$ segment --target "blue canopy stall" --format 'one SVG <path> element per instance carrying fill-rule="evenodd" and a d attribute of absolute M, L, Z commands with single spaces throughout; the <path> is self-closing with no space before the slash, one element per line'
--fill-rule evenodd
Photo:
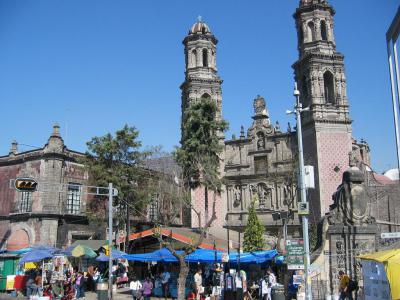
<path fill-rule="evenodd" d="M 124 252 L 117 250 L 112 250 L 112 258 L 113 260 L 124 259 L 127 254 Z M 105 255 L 104 253 L 100 253 L 100 255 L 94 260 L 99 261 L 105 262 L 109 261 L 109 256 Z"/>
<path fill-rule="evenodd" d="M 257 251 L 253 252 L 235 253 L 230 253 L 229 262 L 236 263 L 239 259 L 240 254 L 240 262 L 245 264 L 248 263 L 253 263 L 260 264 L 271 260 L 279 254 L 275 249 L 273 250 Z M 131 254 L 125 255 L 122 257 L 130 261 L 149 262 L 179 262 L 168 249 L 164 248 L 163 249 L 157 250 L 153 252 L 140 254 Z M 216 250 L 202 249 L 197 249 L 197 250 L 185 257 L 185 261 L 190 262 L 211 263 L 218 262 L 222 262 L 222 256 L 224 252 Z M 178 251 L 178 253 L 182 253 L 182 251 Z"/>
<path fill-rule="evenodd" d="M 268 250 L 251 252 L 235 253 L 231 253 L 229 257 L 229 262 L 234 263 L 238 262 L 240 257 L 240 263 L 247 264 L 245 263 L 250 263 L 261 264 L 274 259 L 278 254 L 277 250 L 273 249 L 274 250 Z"/>
<path fill-rule="evenodd" d="M 147 262 L 178 262 L 177 258 L 166 248 L 162 248 L 162 249 L 154 251 L 149 253 L 137 254 L 127 254 L 122 257 L 130 261 Z M 182 253 L 182 251 L 178 251 L 178 253 Z"/>
<path fill-rule="evenodd" d="M 47 250 L 37 250 L 35 249 L 23 255 L 19 263 L 21 265 L 27 262 L 38 262 L 48 258 L 52 258 L 53 257 L 53 253 L 51 251 Z"/>

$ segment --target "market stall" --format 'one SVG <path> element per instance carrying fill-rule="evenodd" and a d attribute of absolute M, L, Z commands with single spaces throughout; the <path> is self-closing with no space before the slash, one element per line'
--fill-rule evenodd
<path fill-rule="evenodd" d="M 201 268 L 204 287 L 204 293 L 210 295 L 221 293 L 221 286 L 226 285 L 225 292 L 232 294 L 237 292 L 244 293 L 247 291 L 247 271 L 252 264 L 265 269 L 273 263 L 274 259 L 278 254 L 276 250 L 272 250 L 243 253 L 232 253 L 229 255 L 225 252 L 207 249 L 198 249 L 185 257 L 185 261 L 189 263 L 190 271 L 186 283 L 186 295 L 190 297 L 190 292 L 194 290 L 195 283 L 194 282 L 195 273 Z M 135 254 L 131 254 L 124 256 L 127 260 L 140 263 L 148 263 L 147 268 L 153 273 L 149 276 L 154 278 L 155 287 L 153 292 L 155 296 L 163 296 L 160 282 L 166 269 L 169 270 L 171 276 L 168 289 L 172 297 L 177 297 L 177 278 L 179 271 L 177 264 L 178 260 L 168 249 L 164 248 L 149 253 Z M 182 251 L 177 252 L 182 254 Z"/>
<path fill-rule="evenodd" d="M 378 299 L 382 300 L 391 299 L 400 299 L 400 286 L 399 282 L 400 274 L 400 249 L 394 249 L 366 254 L 357 257 L 361 259 L 364 287 L 364 296 L 366 300 Z"/>

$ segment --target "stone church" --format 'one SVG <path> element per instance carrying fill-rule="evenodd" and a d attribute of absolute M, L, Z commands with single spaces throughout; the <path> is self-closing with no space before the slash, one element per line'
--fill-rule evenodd
<path fill-rule="evenodd" d="M 367 184 L 371 186 L 380 186 L 379 190 L 388 191 L 387 185 L 395 183 L 371 172 L 369 146 L 365 141 L 357 142 L 352 136 L 352 121 L 349 114 L 349 101 L 347 96 L 344 57 L 336 48 L 334 29 L 334 9 L 326 0 L 301 0 L 293 16 L 295 20 L 297 35 L 298 60 L 293 64 L 294 76 L 300 91 L 300 100 L 303 106 L 310 108 L 302 116 L 302 123 L 305 165 L 313 166 L 315 188 L 307 190 L 307 197 L 310 204 L 310 220 L 317 224 L 328 211 L 332 202 L 332 196 L 342 181 L 342 174 L 351 166 L 357 166 L 367 174 L 370 179 Z M 265 98 L 258 95 L 253 101 L 254 113 L 251 127 L 246 130 L 242 127 L 239 137 L 224 141 L 224 150 L 222 156 L 221 174 L 227 182 L 217 201 L 218 220 L 213 225 L 218 228 L 225 227 L 242 233 L 246 224 L 249 203 L 255 199 L 257 212 L 269 236 L 275 237 L 282 236 L 283 221 L 287 224 L 287 236 L 299 237 L 301 232 L 297 206 L 297 136 L 294 128 L 282 129 L 278 122 L 272 125 Z M 186 65 L 185 80 L 181 86 L 182 94 L 182 115 L 191 103 L 205 97 L 215 101 L 219 110 L 217 118 L 222 117 L 222 80 L 219 76 L 216 61 L 218 40 L 205 22 L 199 20 L 191 28 L 183 41 Z M 193 204 L 207 219 L 210 194 L 207 190 L 199 188 L 191 192 Z M 398 208 L 399 197 L 390 192 L 384 192 L 380 199 L 371 192 L 370 203 L 390 203 Z M 377 220 L 383 226 L 390 224 L 398 229 L 400 222 L 398 216 L 390 220 L 386 217 L 378 216 Z M 197 221 L 192 219 L 192 227 L 198 227 Z"/>

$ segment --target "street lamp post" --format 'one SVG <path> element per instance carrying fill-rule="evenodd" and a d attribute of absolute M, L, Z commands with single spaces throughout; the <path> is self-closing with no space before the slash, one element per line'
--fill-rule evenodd
<path fill-rule="evenodd" d="M 297 82 L 295 84 L 293 95 L 295 96 L 296 100 L 295 108 L 294 112 L 296 115 L 297 135 L 298 145 L 299 167 L 299 185 L 301 200 L 302 204 L 307 202 L 306 196 L 305 175 L 304 165 L 303 148 L 302 133 L 301 116 L 301 112 L 309 110 L 309 108 L 302 108 L 302 105 L 300 101 L 300 93 L 297 87 Z M 311 288 L 310 267 L 310 255 L 309 244 L 308 221 L 308 215 L 302 215 L 302 227 L 304 243 L 304 256 L 306 283 L 306 299 L 311 300 L 312 298 Z"/>

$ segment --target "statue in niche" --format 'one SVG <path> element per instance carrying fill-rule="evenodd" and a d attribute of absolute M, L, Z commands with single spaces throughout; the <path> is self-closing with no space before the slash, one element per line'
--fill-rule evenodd
<path fill-rule="evenodd" d="M 284 185 L 283 188 L 283 204 L 289 206 L 289 207 L 293 205 L 292 204 L 294 199 L 294 193 L 292 187 L 289 185 Z"/>
<path fill-rule="evenodd" d="M 265 138 L 263 133 L 261 132 L 260 131 L 257 135 L 257 150 L 265 150 Z"/>
<path fill-rule="evenodd" d="M 234 197 L 233 206 L 236 208 L 240 206 L 242 200 L 241 189 L 240 191 L 240 186 L 236 186 L 234 190 Z"/>
<path fill-rule="evenodd" d="M 257 193 L 259 204 L 260 205 L 258 205 L 260 209 L 269 209 L 273 208 L 272 201 L 272 192 L 271 188 L 267 187 L 264 183 L 261 183 L 257 185 Z"/>

